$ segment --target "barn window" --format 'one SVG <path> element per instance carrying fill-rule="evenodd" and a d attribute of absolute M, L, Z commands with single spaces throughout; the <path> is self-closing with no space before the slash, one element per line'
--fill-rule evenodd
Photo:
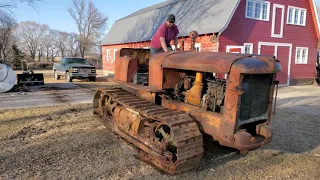
<path fill-rule="evenodd" d="M 106 60 L 109 61 L 110 59 L 110 49 L 107 49 L 106 52 Z"/>
<path fill-rule="evenodd" d="M 246 43 L 245 42 L 244 47 L 245 54 L 253 54 L 253 44 L 251 43 Z"/>
<path fill-rule="evenodd" d="M 246 7 L 246 18 L 248 18 L 260 20 L 269 21 L 270 7 L 270 2 L 262 0 L 247 0 Z"/>
<path fill-rule="evenodd" d="M 298 64 L 307 64 L 308 62 L 308 48 L 302 47 L 297 47 L 296 50 L 296 58 L 295 63 Z"/>
<path fill-rule="evenodd" d="M 114 49 L 114 59 L 113 59 L 115 62 L 116 56 L 117 49 Z"/>
<path fill-rule="evenodd" d="M 306 20 L 306 9 L 300 8 L 289 6 L 288 9 L 288 13 L 287 24 L 289 24 L 296 25 L 305 26 Z"/>
<path fill-rule="evenodd" d="M 200 53 L 201 49 L 201 44 L 200 43 L 196 43 L 195 46 L 196 51 L 199 51 Z"/>

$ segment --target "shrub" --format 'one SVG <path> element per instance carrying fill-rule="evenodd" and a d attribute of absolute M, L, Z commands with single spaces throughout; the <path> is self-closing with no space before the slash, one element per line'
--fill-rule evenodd
<path fill-rule="evenodd" d="M 53 67 L 54 62 L 30 62 L 32 63 L 28 63 L 28 68 L 31 69 L 52 69 Z"/>

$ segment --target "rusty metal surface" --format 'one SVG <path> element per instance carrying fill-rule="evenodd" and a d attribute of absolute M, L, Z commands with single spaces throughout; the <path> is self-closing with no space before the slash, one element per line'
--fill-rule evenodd
<path fill-rule="evenodd" d="M 195 31 L 191 31 L 189 35 L 189 38 L 191 38 L 191 46 L 190 51 L 195 51 L 196 50 L 195 45 L 195 39 L 199 36 L 197 32 Z"/>
<path fill-rule="evenodd" d="M 129 83 L 113 78 L 108 78 L 108 81 L 117 83 L 118 84 L 121 86 L 125 87 L 129 87 L 133 89 L 144 91 L 151 92 L 160 92 L 158 93 L 163 92 L 161 93 L 165 92 L 165 91 L 156 87 L 152 86 L 145 86 L 137 84 L 131 83 L 129 81 Z"/>
<path fill-rule="evenodd" d="M 138 72 L 142 67 L 142 65 L 147 66 L 149 62 L 150 54 L 150 50 L 148 49 L 137 49 L 127 48 L 123 48 L 116 52 L 116 53 L 114 73 L 115 73 L 115 78 L 124 82 L 133 82 L 134 74 Z"/>
<path fill-rule="evenodd" d="M 211 136 L 221 144 L 221 145 L 238 149 L 239 150 L 248 150 L 260 147 L 269 142 L 270 142 L 272 135 L 272 130 L 268 123 L 261 124 L 256 127 L 256 134 L 260 136 L 257 137 L 253 136 L 245 131 L 241 130 L 235 133 L 234 124 L 224 121 L 226 114 L 220 115 L 213 113 L 207 112 L 202 109 L 183 103 L 170 100 L 164 98 L 162 101 L 162 105 L 167 108 L 174 110 L 178 110 L 183 111 L 187 113 L 191 116 L 198 121 L 199 128 L 202 132 Z M 231 134 L 223 133 L 221 132 L 227 132 L 229 129 L 232 133 Z M 252 141 L 253 138 L 256 141 Z"/>
<path fill-rule="evenodd" d="M 162 105 L 167 108 L 174 110 L 184 111 L 197 120 L 199 128 L 200 128 L 201 132 L 211 136 L 216 140 L 219 141 L 219 144 L 229 147 L 236 148 L 236 146 L 233 141 L 229 141 L 229 140 L 225 138 L 225 134 L 221 133 L 222 129 L 220 128 L 225 127 L 224 116 L 216 113 L 208 112 L 202 109 L 188 104 L 175 101 L 164 98 L 162 100 Z M 227 138 L 231 135 L 233 139 L 234 131 L 234 126 L 232 123 L 230 127 L 232 132 L 226 136 Z M 228 129 L 223 129 L 226 130 Z"/>
<path fill-rule="evenodd" d="M 235 54 L 231 54 L 220 52 L 207 52 L 187 51 L 180 51 L 174 54 L 161 54 L 163 55 L 162 60 L 163 58 L 163 68 L 167 68 L 178 69 L 198 71 L 207 72 L 224 73 L 224 74 L 228 73 L 233 62 L 240 58 L 244 58 L 249 56 L 247 55 Z M 153 58 L 152 57 L 150 60 L 151 64 L 153 60 Z"/>
<path fill-rule="evenodd" d="M 273 58 L 263 57 L 259 57 L 255 58 L 243 58 L 236 61 L 234 63 L 232 66 L 233 71 L 248 74 L 267 74 L 280 72 L 282 70 L 280 64 L 277 60 Z"/>
<path fill-rule="evenodd" d="M 185 112 L 189 114 L 197 120 L 201 131 L 207 134 L 211 135 L 215 138 L 218 137 L 218 131 L 222 117 L 222 115 L 217 114 L 205 111 L 203 109 L 190 105 L 176 101 L 171 100 L 164 97 L 162 99 L 162 106 L 173 110 L 177 110 Z"/>
<path fill-rule="evenodd" d="M 134 73 L 138 72 L 138 59 L 136 58 L 121 57 L 117 57 L 117 59 L 115 62 L 115 68 L 114 72 L 115 78 L 124 82 L 131 82 L 133 81 Z"/>
<path fill-rule="evenodd" d="M 255 73 L 259 72 L 266 73 L 279 72 L 281 66 L 274 58 L 261 56 L 257 58 L 249 56 L 251 55 L 237 54 L 228 53 L 220 52 L 208 52 L 186 51 L 177 51 L 179 52 L 167 53 L 160 53 L 155 57 L 150 58 L 150 65 L 153 63 L 160 64 L 163 60 L 162 67 L 166 68 L 188 70 L 219 73 L 226 74 L 230 71 L 232 64 L 241 58 L 242 61 L 236 64 L 239 70 L 245 73 Z M 152 71 L 149 72 L 152 73 Z"/>
<path fill-rule="evenodd" d="M 235 147 L 239 150 L 245 150 L 257 148 L 264 146 L 265 144 L 270 142 L 273 134 L 271 126 L 266 123 L 265 124 L 261 124 L 257 126 L 257 132 L 256 130 L 257 136 L 253 136 L 249 133 L 245 131 L 239 131 L 235 133 L 234 137 L 234 141 Z"/>
<path fill-rule="evenodd" d="M 201 133 L 198 128 L 197 124 L 190 116 L 183 112 L 175 111 L 159 106 L 139 98 L 121 89 L 112 89 L 108 90 L 102 90 L 96 94 L 95 98 L 99 105 L 100 106 L 94 105 L 94 111 L 99 117 L 103 119 L 104 123 L 110 123 L 114 131 L 129 143 L 136 148 L 140 158 L 148 162 L 153 164 L 165 172 L 172 174 L 179 173 L 194 168 L 199 165 L 203 152 L 203 138 Z M 170 129 L 167 133 L 168 138 L 162 133 L 163 140 L 159 142 L 159 136 L 156 134 L 162 131 L 165 126 Z M 115 107 L 112 113 L 109 112 L 110 108 L 106 107 L 111 103 L 108 102 L 113 102 L 117 103 L 116 109 Z M 135 122 L 139 123 L 136 128 L 132 128 Z M 136 130 L 140 128 L 140 133 Z M 151 119 L 153 121 L 145 120 L 147 119 Z M 110 117 L 113 113 L 113 118 Z"/>
<path fill-rule="evenodd" d="M 155 87 L 157 89 L 162 89 L 163 85 L 163 71 L 162 67 L 163 59 L 163 53 L 158 53 L 154 55 L 153 55 L 150 60 L 149 63 L 149 86 Z"/>
<path fill-rule="evenodd" d="M 181 80 L 181 78 L 179 72 L 175 71 L 176 70 L 167 69 L 163 69 L 163 87 L 161 88 L 166 89 L 174 88 L 176 84 L 178 84 Z"/>

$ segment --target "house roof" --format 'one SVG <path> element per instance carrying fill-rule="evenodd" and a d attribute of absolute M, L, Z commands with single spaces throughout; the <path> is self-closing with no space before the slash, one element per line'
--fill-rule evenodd
<path fill-rule="evenodd" d="M 164 23 L 168 14 L 174 14 L 176 17 L 176 24 L 179 28 L 179 37 L 184 36 L 188 36 L 191 31 L 195 30 L 200 34 L 213 33 L 217 32 L 221 33 L 228 25 L 240 1 L 241 0 L 168 0 L 137 11 L 127 16 L 116 21 L 102 42 L 102 45 L 119 44 L 135 42 L 150 41 L 156 31 L 161 24 Z"/>

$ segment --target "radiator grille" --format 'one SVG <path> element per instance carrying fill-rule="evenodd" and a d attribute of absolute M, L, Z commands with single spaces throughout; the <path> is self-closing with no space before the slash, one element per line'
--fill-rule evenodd
<path fill-rule="evenodd" d="M 259 75 L 255 74 L 256 75 L 245 75 L 243 82 L 243 89 L 244 93 L 241 97 L 241 103 L 239 121 L 240 119 L 240 124 L 243 124 L 247 122 L 245 121 L 251 121 L 260 120 L 260 117 L 266 116 L 267 111 L 268 109 L 270 90 L 272 82 L 272 75 L 270 74 L 263 74 Z"/>

